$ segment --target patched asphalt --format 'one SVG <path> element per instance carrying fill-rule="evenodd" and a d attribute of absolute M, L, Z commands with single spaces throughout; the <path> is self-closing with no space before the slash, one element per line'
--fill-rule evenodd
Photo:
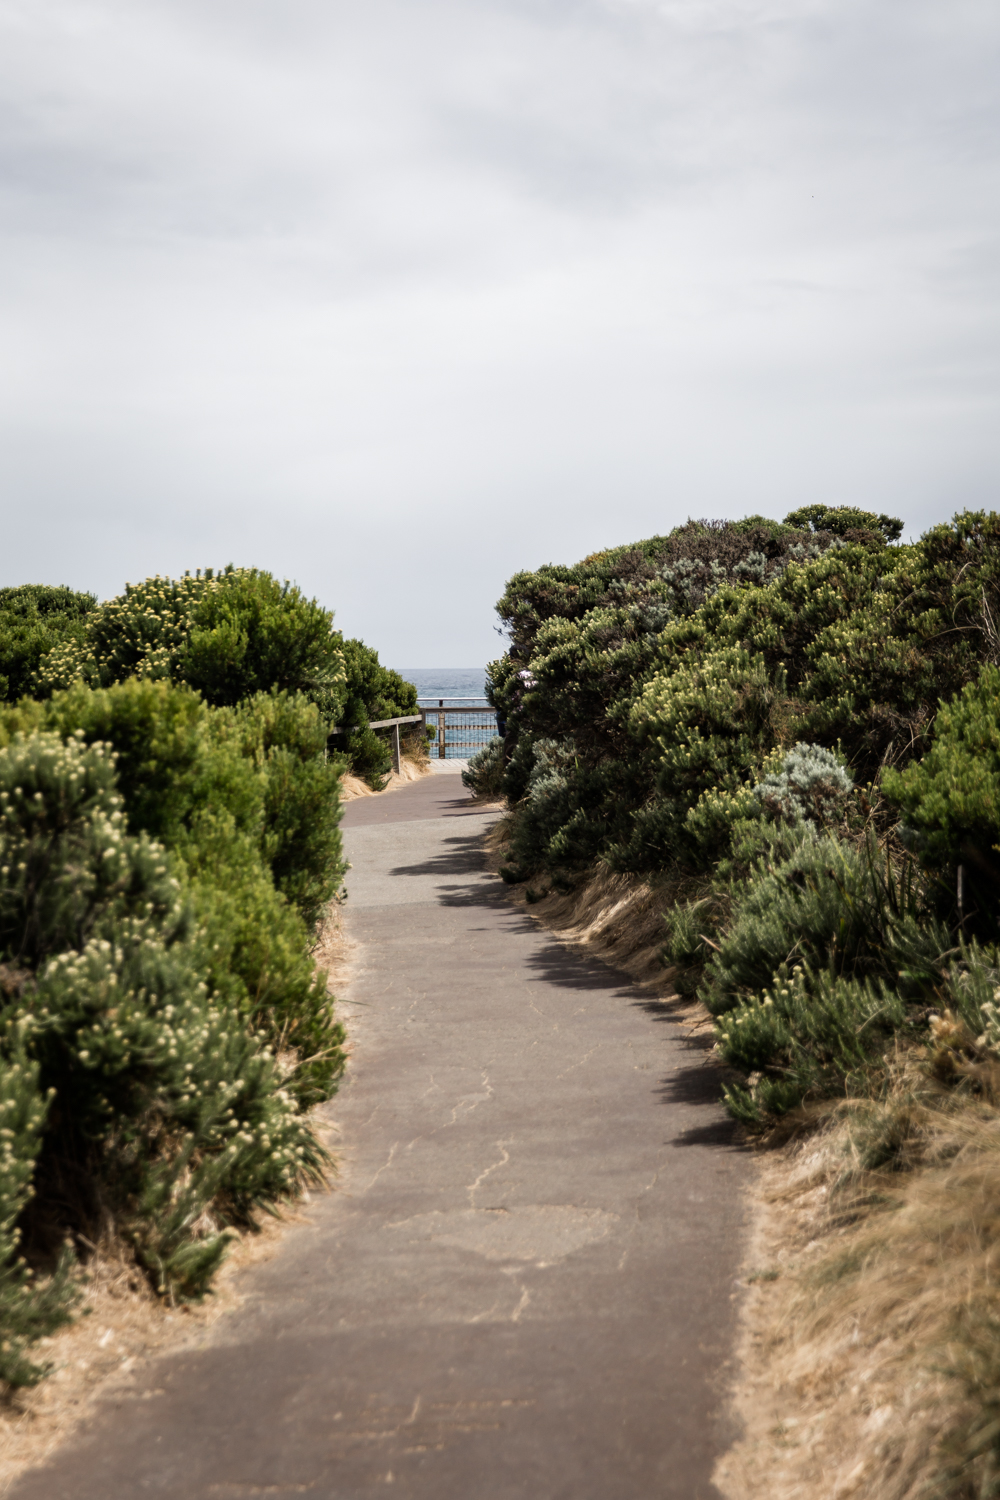
<path fill-rule="evenodd" d="M 257 1496 L 370 1497 L 387 1493 L 425 1500 L 708 1500 L 713 1461 L 733 1437 L 727 1410 L 747 1161 L 718 1102 L 718 1076 L 665 1010 L 623 976 L 567 951 L 505 897 L 504 886 L 486 870 L 481 839 L 495 814 L 472 804 L 456 776 L 432 776 L 394 792 L 349 803 L 344 819 L 349 871 L 348 932 L 361 946 L 346 1006 L 354 1050 L 347 1081 L 327 1111 L 340 1129 L 341 1178 L 335 1192 L 312 1202 L 309 1224 L 291 1228 L 273 1260 L 243 1275 L 248 1302 L 214 1325 L 203 1346 L 152 1360 L 133 1391 L 108 1395 L 84 1430 L 10 1490 L 11 1500 L 236 1500 Z"/>

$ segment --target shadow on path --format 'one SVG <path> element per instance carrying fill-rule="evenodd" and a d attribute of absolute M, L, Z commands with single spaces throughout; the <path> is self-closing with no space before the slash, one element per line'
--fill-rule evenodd
<path fill-rule="evenodd" d="M 720 1070 L 708 1060 L 714 1042 L 709 1034 L 693 1035 L 677 1031 L 678 1021 L 668 1001 L 650 999 L 647 992 L 622 971 L 564 945 L 526 912 L 510 905 L 500 880 L 484 882 L 482 876 L 487 866 L 480 834 L 445 838 L 443 851 L 418 864 L 394 867 L 389 873 L 396 877 L 475 876 L 468 884 L 442 887 L 438 898 L 442 906 L 498 908 L 507 906 L 517 931 L 540 933 L 547 938 L 527 962 L 528 969 L 539 982 L 577 993 L 605 992 L 614 984 L 614 996 L 644 1011 L 653 1021 L 672 1023 L 672 1042 L 681 1045 L 690 1057 L 689 1064 L 664 1078 L 656 1091 L 663 1104 L 708 1107 L 715 1118 L 682 1131 L 670 1140 L 674 1147 L 708 1145 L 741 1151 L 749 1149 L 738 1139 L 738 1125 L 722 1112 L 721 1092 L 724 1079 Z"/>

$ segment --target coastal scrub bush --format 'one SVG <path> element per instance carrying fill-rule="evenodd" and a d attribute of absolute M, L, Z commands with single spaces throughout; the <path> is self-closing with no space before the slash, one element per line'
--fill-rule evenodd
<path fill-rule="evenodd" d="M 393 766 L 388 738 L 368 728 L 369 723 L 418 713 L 416 688 L 396 672 L 381 665 L 376 651 L 359 640 L 338 638 L 346 672 L 345 698 L 341 716 L 342 733 L 335 742 L 348 758 L 352 772 L 366 781 L 376 791 L 382 790 Z"/>
<path fill-rule="evenodd" d="M 41 1096 L 51 1100 L 40 1129 L 42 1146 L 34 1169 L 34 1194 L 22 1214 L 26 1243 L 42 1253 L 69 1232 L 93 1240 L 111 1225 L 130 1242 L 161 1292 L 195 1297 L 203 1292 L 225 1248 L 225 1224 L 251 1222 L 254 1211 L 292 1193 L 303 1176 L 318 1173 L 324 1158 L 267 1048 L 227 999 L 210 991 L 203 974 L 202 943 L 162 845 L 127 833 L 111 755 L 106 746 L 42 732 L 14 738 L 0 753 L 0 957 L 4 975 L 0 1054 L 11 1063 L 22 1052 L 36 1072 Z"/>
<path fill-rule="evenodd" d="M 732 915 L 709 964 L 700 993 L 711 1013 L 718 1015 L 756 995 L 799 963 L 809 972 L 897 980 L 902 969 L 917 983 L 932 972 L 933 961 L 949 947 L 949 936 L 924 912 L 914 860 L 903 858 L 897 865 L 871 834 L 855 844 L 818 831 L 809 823 L 800 823 L 792 852 L 778 864 L 761 863 L 733 893 Z"/>
<path fill-rule="evenodd" d="M 23 703 L 0 716 L 0 743 L 18 731 L 46 728 L 111 748 L 128 832 L 155 836 L 168 848 L 201 932 L 202 963 L 213 991 L 224 996 L 281 1055 L 286 1087 L 303 1107 L 329 1097 L 344 1067 L 343 1029 L 336 1020 L 325 980 L 310 955 L 316 923 L 342 882 L 345 869 L 339 830 L 339 763 L 325 757 L 325 731 L 316 706 L 298 694 L 260 694 L 233 709 L 209 709 L 192 689 L 163 680 L 134 679 L 95 691 L 79 683 L 43 704 Z"/>
<path fill-rule="evenodd" d="M 848 1093 L 866 1094 L 874 1092 L 872 1074 L 884 1074 L 883 1053 L 889 1039 L 911 1029 L 906 1003 L 884 979 L 868 980 L 827 971 L 811 972 L 803 965 L 796 965 L 764 991 L 727 1011 L 717 1030 L 719 1056 L 749 1076 L 748 1084 L 730 1084 L 724 1092 L 731 1112 L 745 1123 L 757 1126 L 765 1117 L 783 1114 L 808 1098 Z"/>
<path fill-rule="evenodd" d="M 345 869 L 340 831 L 339 778 L 343 763 L 326 755 L 327 729 L 315 705 L 305 695 L 273 692 L 253 695 L 230 712 L 241 759 L 256 771 L 262 786 L 261 853 L 272 874 L 276 887 L 301 914 L 308 927 L 313 928 L 341 885 Z M 226 718 L 214 715 L 210 723 L 216 742 L 223 745 L 228 737 Z"/>
<path fill-rule="evenodd" d="M 356 773 L 382 786 L 391 759 L 387 741 L 367 729 L 367 722 L 417 713 L 415 688 L 379 662 L 377 653 L 358 640 L 347 640 L 333 628 L 333 614 L 288 581 L 282 583 L 265 570 L 229 566 L 219 571 L 208 569 L 176 579 L 157 577 L 126 587 L 123 594 L 98 606 L 93 596 L 34 586 L 0 592 L 0 688 L 11 701 L 29 692 L 41 699 L 79 683 L 101 689 L 133 679 L 187 684 L 213 707 L 233 707 L 262 693 L 301 695 L 313 704 L 328 734 L 338 725 L 346 734 L 339 742 Z"/>
<path fill-rule="evenodd" d="M 206 726 L 210 715 L 199 695 L 185 685 L 174 685 L 167 679 L 131 678 L 106 688 L 90 689 L 81 680 L 39 705 L 21 704 L 0 718 L 0 740 L 18 728 L 27 729 L 29 714 L 32 727 L 53 730 L 64 739 L 77 734 L 88 744 L 103 742 L 114 750 L 117 789 L 122 798 L 128 829 L 171 844 L 178 837 L 189 816 L 203 770 Z"/>
<path fill-rule="evenodd" d="M 995 938 L 1000 930 L 1000 669 L 990 664 L 950 702 L 942 704 L 936 717 L 930 746 L 923 758 L 900 771 L 889 769 L 883 779 L 883 793 L 901 812 L 908 827 L 909 840 L 927 869 L 935 876 L 940 907 L 950 915 L 956 910 L 956 867 L 963 865 L 964 911 L 970 931 Z"/>
<path fill-rule="evenodd" d="M 703 797 L 724 792 L 739 799 L 771 754 L 804 743 L 834 754 L 863 792 L 877 783 L 887 765 L 901 768 L 925 751 L 940 701 L 961 692 L 998 650 L 995 621 L 1000 613 L 1000 516 L 966 511 L 909 546 L 890 543 L 902 526 L 893 518 L 846 508 L 804 508 L 783 525 L 753 517 L 741 523 L 689 523 L 667 536 L 600 553 L 571 568 L 549 566 L 513 577 L 497 608 L 512 640 L 509 653 L 489 668 L 489 698 L 508 720 L 506 792 L 512 803 L 526 797 L 530 769 L 519 753 L 520 740 L 573 740 L 576 750 L 563 805 L 574 849 L 593 849 L 621 872 L 652 872 L 676 861 L 694 873 L 708 871 L 719 855 L 689 815 Z M 539 823 L 536 849 L 525 831 L 518 859 L 528 872 L 548 869 L 562 847 L 548 818 Z"/>
<path fill-rule="evenodd" d="M 12 1028 L 4 1055 L 0 1055 L 0 1333 L 0 1379 L 9 1387 L 33 1386 L 49 1371 L 27 1356 L 32 1344 L 70 1321 L 79 1293 L 72 1275 L 75 1259 L 66 1248 L 58 1255 L 53 1274 L 38 1276 L 19 1252 L 22 1232 L 18 1222 L 35 1191 L 32 1180 L 49 1102 L 38 1089 L 39 1065 L 28 1060 L 18 1042 L 17 1031 Z"/>
<path fill-rule="evenodd" d="M 504 741 L 498 735 L 470 757 L 467 768 L 461 772 L 462 783 L 477 796 L 495 798 L 502 796 L 504 769 Z"/>
<path fill-rule="evenodd" d="M 346 675 L 339 639 L 332 628 L 332 615 L 290 583 L 281 583 L 264 570 L 227 568 L 217 573 L 210 569 L 177 580 L 155 577 L 137 585 L 127 585 L 124 594 L 95 608 L 87 615 L 83 640 L 66 639 L 41 660 L 34 688 L 43 697 L 80 679 L 92 686 L 107 686 L 134 677 L 187 683 L 214 706 L 231 706 L 256 693 L 273 690 L 305 693 L 329 725 L 337 721 L 343 707 Z"/>
<path fill-rule="evenodd" d="M 0 698 L 13 702 L 31 691 L 36 673 L 43 658 L 62 642 L 83 642 L 87 617 L 97 606 L 97 599 L 89 593 L 78 593 L 68 588 L 39 585 L 23 585 L 0 589 Z"/>
<path fill-rule="evenodd" d="M 833 752 L 822 746 L 799 742 L 784 757 L 778 769 L 764 776 L 753 788 L 753 795 L 764 808 L 775 816 L 791 819 L 810 819 L 824 825 L 836 817 L 853 788 L 853 778 Z"/>
<path fill-rule="evenodd" d="M 114 750 L 117 782 L 130 832 L 146 832 L 172 847 L 189 847 L 195 825 L 205 813 L 228 815 L 234 832 L 249 833 L 275 884 L 311 929 L 340 886 L 344 871 L 340 834 L 339 761 L 326 755 L 326 729 L 316 706 L 303 695 L 275 692 L 257 694 L 232 709 L 209 709 L 193 689 L 164 680 L 132 679 L 105 689 L 91 689 L 79 682 L 44 703 L 23 702 L 0 713 L 0 746 L 14 734 L 45 727 L 65 737 L 78 733 L 86 743 L 105 742 Z"/>

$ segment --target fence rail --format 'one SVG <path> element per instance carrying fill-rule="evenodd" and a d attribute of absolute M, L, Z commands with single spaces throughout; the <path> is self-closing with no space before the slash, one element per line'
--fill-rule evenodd
<path fill-rule="evenodd" d="M 399 775 L 401 768 L 400 725 L 425 723 L 423 715 L 419 714 L 399 717 L 380 721 L 368 721 L 367 727 L 373 730 L 383 728 L 393 728 L 393 733 L 390 743 L 393 770 Z M 355 728 L 361 726 L 335 726 L 330 731 L 331 735 L 337 735 L 349 732 L 349 728 Z"/>
<path fill-rule="evenodd" d="M 421 723 L 426 734 L 434 727 L 437 758 L 469 758 L 467 753 L 481 749 L 495 736 L 496 711 L 482 700 L 438 700 L 437 705 L 421 707 L 418 714 L 378 721 L 369 721 L 367 727 L 373 730 L 392 728 L 393 732 L 390 743 L 393 768 L 398 774 L 400 770 L 400 726 Z M 346 734 L 353 726 L 333 726 L 332 735 Z"/>
<path fill-rule="evenodd" d="M 432 718 L 437 732 L 437 755 L 439 759 L 452 758 L 468 759 L 468 753 L 482 749 L 494 736 L 496 711 L 482 700 L 438 699 L 436 706 L 421 706 L 421 715 L 426 729 L 430 730 Z"/>

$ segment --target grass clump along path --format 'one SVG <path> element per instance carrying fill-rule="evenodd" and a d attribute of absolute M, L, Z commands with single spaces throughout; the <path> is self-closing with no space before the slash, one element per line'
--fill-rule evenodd
<path fill-rule="evenodd" d="M 343 883 L 338 779 L 347 765 L 379 784 L 387 770 L 387 746 L 366 730 L 330 741 L 331 729 L 409 709 L 414 694 L 360 642 L 344 642 L 327 611 L 261 570 L 226 570 L 138 584 L 105 605 L 67 590 L 27 586 L 0 596 L 0 921 L 0 1378 L 9 1388 L 34 1384 L 47 1372 L 34 1346 L 78 1313 L 86 1295 L 86 1265 L 97 1246 L 112 1244 L 163 1297 L 179 1302 L 207 1292 L 233 1232 L 250 1228 L 323 1174 L 329 1160 L 310 1123 L 309 1110 L 333 1094 L 344 1065 L 344 1036 L 314 952 L 319 924 Z"/>
<path fill-rule="evenodd" d="M 857 510 L 807 505 L 784 521 L 691 522 L 666 535 L 512 578 L 498 607 L 511 650 L 490 668 L 491 697 L 508 721 L 506 745 L 490 747 L 469 766 L 474 790 L 508 798 L 504 878 L 539 898 L 590 903 L 597 888 L 642 889 L 662 913 L 661 962 L 678 995 L 711 1015 L 728 1108 L 766 1152 L 761 1207 L 766 1253 L 747 1316 L 759 1319 L 747 1348 L 748 1441 L 727 1472 L 736 1494 L 832 1493 L 875 1498 L 1000 1494 L 996 1377 L 1000 1362 L 1000 1304 L 995 1293 L 1000 1165 L 1000 515 L 966 511 L 904 546 L 898 520 Z"/>

